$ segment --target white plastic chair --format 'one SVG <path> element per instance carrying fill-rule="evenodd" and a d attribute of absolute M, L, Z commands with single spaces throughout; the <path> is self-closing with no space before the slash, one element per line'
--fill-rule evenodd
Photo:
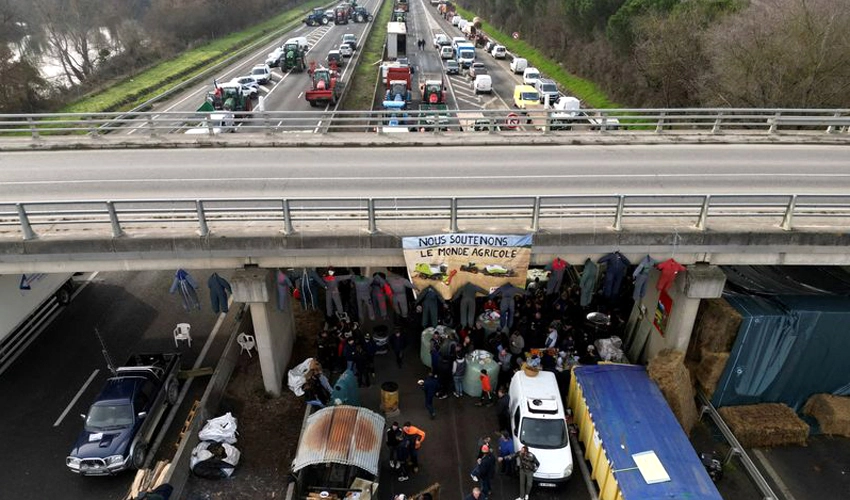
<path fill-rule="evenodd" d="M 190 332 L 191 328 L 191 325 L 187 323 L 178 323 L 173 332 L 174 339 L 176 347 L 180 347 L 179 346 L 178 342 L 184 340 L 188 342 L 189 347 L 191 347 L 191 341 L 192 341 Z"/>
<path fill-rule="evenodd" d="M 254 336 L 245 334 L 246 333 L 240 333 L 237 337 L 237 342 L 241 347 L 240 354 L 243 350 L 248 353 L 250 358 L 252 357 L 251 350 L 254 349 L 256 344 Z"/>

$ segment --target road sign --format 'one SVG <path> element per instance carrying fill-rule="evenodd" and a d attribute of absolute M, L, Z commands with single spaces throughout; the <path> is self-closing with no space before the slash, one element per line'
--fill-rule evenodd
<path fill-rule="evenodd" d="M 512 34 L 512 38 L 516 40 L 517 39 L 519 39 L 520 34 L 518 33 L 520 32 L 513 32 Z"/>
<path fill-rule="evenodd" d="M 515 129 L 519 126 L 520 122 L 518 114 L 512 112 L 507 115 L 506 126 L 510 129 Z"/>

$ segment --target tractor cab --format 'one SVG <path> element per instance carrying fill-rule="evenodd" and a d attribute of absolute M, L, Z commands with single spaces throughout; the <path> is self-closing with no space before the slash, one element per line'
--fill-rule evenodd
<path fill-rule="evenodd" d="M 444 104 L 446 101 L 446 89 L 441 80 L 429 80 L 424 83 L 422 90 L 422 102 L 429 104 Z"/>

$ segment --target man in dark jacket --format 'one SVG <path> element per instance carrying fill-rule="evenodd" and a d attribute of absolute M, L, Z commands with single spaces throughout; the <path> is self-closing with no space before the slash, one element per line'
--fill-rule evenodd
<path fill-rule="evenodd" d="M 429 372 L 422 385 L 425 396 L 425 406 L 433 420 L 436 416 L 436 412 L 434 406 L 434 398 L 438 390 L 439 384 L 437 377 L 433 372 Z"/>
<path fill-rule="evenodd" d="M 404 350 L 405 350 L 407 344 L 406 339 L 402 333 L 400 328 L 397 327 L 394 332 L 389 341 L 390 342 L 390 346 L 393 351 L 395 355 L 397 364 L 400 369 L 402 366 Z"/>
<path fill-rule="evenodd" d="M 478 461 L 478 476 L 481 486 L 481 492 L 484 500 L 488 500 L 491 490 L 491 481 L 494 476 L 496 467 L 496 460 L 489 447 L 485 445 L 482 449 L 483 455 Z"/>
<path fill-rule="evenodd" d="M 505 431 L 510 432 L 510 399 L 504 387 L 500 387 L 497 392 L 498 396 L 497 407 L 497 414 L 499 425 L 499 432 Z"/>

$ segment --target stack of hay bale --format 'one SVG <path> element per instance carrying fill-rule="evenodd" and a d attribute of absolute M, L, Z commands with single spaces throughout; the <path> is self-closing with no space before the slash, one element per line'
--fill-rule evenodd
<path fill-rule="evenodd" d="M 742 321 L 742 315 L 723 298 L 703 300 L 698 313 L 688 352 L 688 363 L 699 387 L 707 397 L 711 398 L 726 365 L 733 345 Z"/>
<path fill-rule="evenodd" d="M 809 434 L 809 426 L 797 416 L 793 409 L 782 403 L 763 403 L 761 404 L 722 407 L 718 411 L 744 448 L 761 447 L 767 447 L 792 444 L 805 445 Z"/>
<path fill-rule="evenodd" d="M 684 353 L 670 349 L 665 349 L 658 353 L 650 362 L 648 366 L 648 375 L 655 381 L 686 434 L 689 435 L 698 418 L 693 385 L 689 372 L 684 363 Z"/>
<path fill-rule="evenodd" d="M 811 396 L 804 406 L 803 413 L 814 417 L 818 422 L 821 432 L 826 434 L 850 437 L 850 397 L 845 397 L 828 394 L 816 394 Z"/>

